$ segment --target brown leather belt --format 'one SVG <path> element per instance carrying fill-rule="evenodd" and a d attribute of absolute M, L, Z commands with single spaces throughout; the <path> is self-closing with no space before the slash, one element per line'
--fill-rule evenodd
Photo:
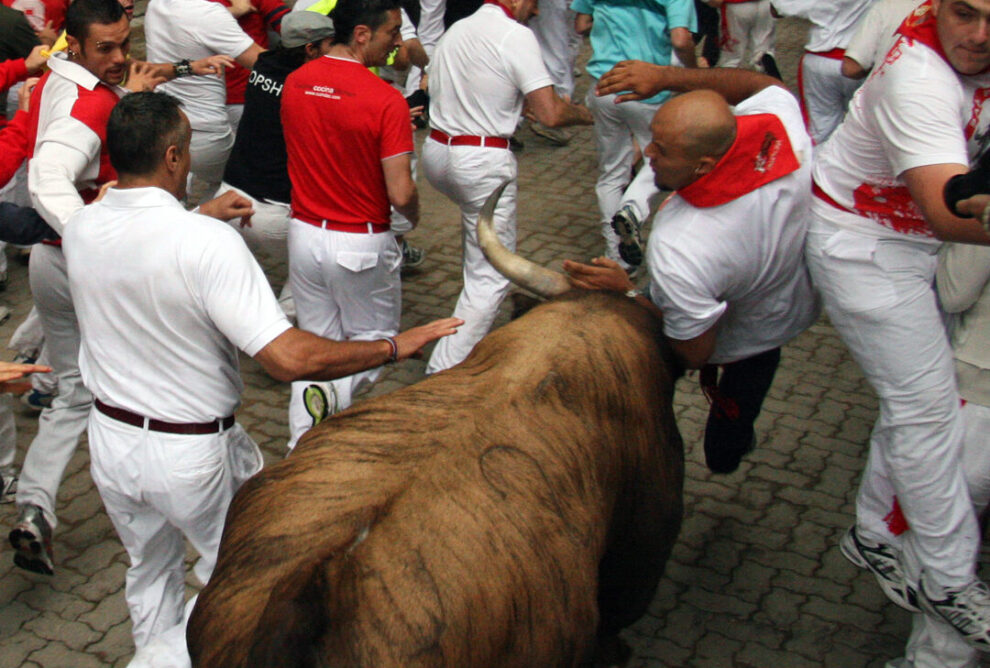
<path fill-rule="evenodd" d="M 472 136 L 470 135 L 450 136 L 440 130 L 432 129 L 428 137 L 440 143 L 452 146 L 474 146 L 491 147 L 505 149 L 509 148 L 509 139 L 498 137 Z"/>
<path fill-rule="evenodd" d="M 147 419 L 147 428 L 152 431 L 167 433 L 192 435 L 216 433 L 224 431 L 231 428 L 235 422 L 234 416 L 230 416 L 210 422 L 200 423 L 172 423 L 154 419 L 148 419 L 140 415 L 124 409 L 107 405 L 99 399 L 95 399 L 94 404 L 99 411 L 111 418 L 136 427 L 143 428 Z"/>

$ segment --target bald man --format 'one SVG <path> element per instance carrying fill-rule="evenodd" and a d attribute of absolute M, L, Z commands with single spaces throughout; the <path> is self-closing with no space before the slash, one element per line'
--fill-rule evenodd
<path fill-rule="evenodd" d="M 578 287 L 621 291 L 633 298 L 649 301 L 663 312 L 664 332 L 686 367 L 701 370 L 702 386 L 711 403 L 704 444 L 707 465 L 714 473 L 732 473 L 756 443 L 754 424 L 778 366 L 781 346 L 812 324 L 820 311 L 802 255 L 810 203 L 811 146 L 796 99 L 769 76 L 743 70 L 692 70 L 628 61 L 616 66 L 600 80 L 598 94 L 623 93 L 618 100 L 643 99 L 663 89 L 684 92 L 661 106 L 651 124 L 652 140 L 645 150 L 659 188 L 675 191 L 656 215 L 645 255 L 650 277 L 648 296 L 638 295 L 626 273 L 613 261 L 597 257 L 590 266 L 568 261 L 564 266 Z"/>

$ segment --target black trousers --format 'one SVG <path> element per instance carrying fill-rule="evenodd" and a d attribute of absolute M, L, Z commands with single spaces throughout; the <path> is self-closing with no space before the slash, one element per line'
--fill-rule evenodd
<path fill-rule="evenodd" d="M 715 473 L 730 473 L 737 468 L 743 455 L 752 450 L 755 443 L 754 425 L 773 380 L 781 355 L 779 347 L 748 358 L 721 366 L 722 372 L 716 384 L 715 379 L 718 369 L 711 365 L 702 369 L 702 387 L 711 402 L 711 406 L 705 432 L 704 447 L 707 466 Z"/>

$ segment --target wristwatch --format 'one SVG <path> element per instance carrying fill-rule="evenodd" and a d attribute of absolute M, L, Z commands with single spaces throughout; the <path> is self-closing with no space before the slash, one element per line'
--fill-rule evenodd
<path fill-rule="evenodd" d="M 176 78 L 191 76 L 193 73 L 189 59 L 184 59 L 173 65 Z"/>

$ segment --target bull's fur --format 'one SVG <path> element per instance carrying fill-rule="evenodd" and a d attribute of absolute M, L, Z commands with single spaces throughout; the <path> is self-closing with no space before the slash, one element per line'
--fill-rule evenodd
<path fill-rule="evenodd" d="M 395 393 L 364 402 L 310 431 L 289 458 L 260 472 L 239 491 L 229 511 L 216 571 L 199 598 L 188 628 L 189 647 L 195 666 L 263 666 L 573 666 L 586 658 L 598 634 L 613 634 L 645 613 L 679 529 L 682 512 L 683 449 L 672 411 L 673 378 L 658 319 L 628 298 L 613 294 L 576 292 L 542 306 L 485 338 L 463 364 Z"/>

